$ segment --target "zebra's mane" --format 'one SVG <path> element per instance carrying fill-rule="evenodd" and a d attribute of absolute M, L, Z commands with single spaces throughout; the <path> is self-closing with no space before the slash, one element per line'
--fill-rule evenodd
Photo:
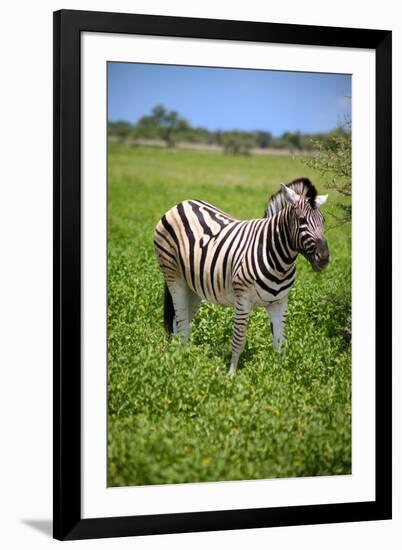
<path fill-rule="evenodd" d="M 294 180 L 286 185 L 291 189 L 308 200 L 312 208 L 316 207 L 315 200 L 317 196 L 317 191 L 315 187 L 308 178 L 301 177 Z M 268 202 L 265 212 L 265 217 L 269 218 L 284 208 L 287 203 L 281 189 L 279 191 L 271 196 Z"/>

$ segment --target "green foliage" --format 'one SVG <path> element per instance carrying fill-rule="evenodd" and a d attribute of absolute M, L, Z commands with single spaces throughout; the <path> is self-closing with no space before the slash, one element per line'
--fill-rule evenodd
<path fill-rule="evenodd" d="M 342 196 L 343 200 L 337 202 L 338 214 L 332 212 L 332 215 L 340 222 L 351 222 L 351 203 L 350 199 L 352 194 L 352 143 L 351 126 L 349 122 L 336 133 L 330 134 L 324 139 L 314 141 L 314 148 L 318 153 L 313 157 L 306 159 L 306 165 L 320 173 L 323 181 L 329 188 L 334 190 Z"/>
<path fill-rule="evenodd" d="M 293 132 L 285 132 L 279 137 L 274 137 L 269 131 L 258 129 L 253 131 L 235 130 L 220 130 L 212 131 L 202 127 L 194 127 L 175 111 L 169 111 L 162 105 L 158 105 L 152 109 L 151 114 L 142 117 L 134 124 L 122 121 L 108 123 L 108 134 L 120 140 L 129 137 L 133 139 L 164 140 L 167 146 L 172 147 L 179 142 L 214 145 L 223 147 L 225 153 L 248 156 L 253 148 L 265 149 L 269 148 L 278 149 L 287 149 L 293 151 L 312 151 L 317 143 L 324 141 L 329 137 L 345 133 L 342 129 L 338 129 L 333 132 L 316 134 L 304 134 L 299 131 Z"/>
<path fill-rule="evenodd" d="M 145 148 L 111 144 L 109 148 L 108 345 L 108 486 L 116 486 L 344 474 L 351 473 L 351 360 L 350 337 L 345 331 L 351 288 L 350 255 L 350 226 L 343 226 L 327 234 L 332 260 L 326 272 L 315 274 L 304 258 L 298 260 L 296 285 L 291 292 L 287 325 L 288 344 L 285 357 L 281 359 L 274 353 L 265 310 L 257 309 L 251 316 L 246 347 L 235 378 L 228 378 L 233 317 L 232 309 L 203 303 L 194 321 L 190 345 L 184 349 L 174 336 L 169 342 L 164 333 L 162 305 L 163 280 L 154 255 L 152 240 L 154 227 L 163 213 L 176 203 L 187 198 L 200 198 L 213 203 L 239 218 L 262 217 L 268 196 L 277 190 L 279 183 L 301 175 L 312 177 L 321 193 L 325 191 L 315 173 L 290 157 L 225 156 L 214 153 Z M 330 202 L 335 194 L 330 190 Z"/>
<path fill-rule="evenodd" d="M 109 134 L 115 136 L 120 139 L 122 140 L 126 139 L 130 135 L 132 131 L 132 127 L 128 122 L 124 121 L 118 121 L 114 122 L 110 122 L 108 126 L 109 132 Z"/>
<path fill-rule="evenodd" d="M 222 142 L 223 148 L 224 153 L 228 154 L 237 155 L 243 155 L 247 156 L 250 155 L 250 151 L 253 146 L 253 142 L 245 133 L 237 131 L 231 132 L 225 132 L 223 136 Z"/>
<path fill-rule="evenodd" d="M 293 149 L 300 150 L 302 149 L 301 132 L 298 131 L 293 133 L 289 132 L 285 132 L 282 137 L 282 139 L 288 142 L 290 147 Z"/>
<path fill-rule="evenodd" d="M 262 148 L 266 148 L 270 147 L 273 139 L 271 132 L 263 131 L 257 131 L 255 134 L 255 143 L 257 147 Z"/>

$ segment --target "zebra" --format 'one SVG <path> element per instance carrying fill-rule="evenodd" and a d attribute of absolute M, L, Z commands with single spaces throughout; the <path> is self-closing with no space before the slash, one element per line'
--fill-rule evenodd
<path fill-rule="evenodd" d="M 190 336 L 190 325 L 202 299 L 223 306 L 234 306 L 234 328 L 232 342 L 232 353 L 229 375 L 235 374 L 239 358 L 245 346 L 247 325 L 251 310 L 262 305 L 266 310 L 270 321 L 274 350 L 280 351 L 285 342 L 284 328 L 287 312 L 288 296 L 296 277 L 296 258 L 300 252 L 310 263 L 314 271 L 319 272 L 326 267 L 330 259 L 328 246 L 324 236 L 324 220 L 320 207 L 326 202 L 328 195 L 317 195 L 316 189 L 308 178 L 297 178 L 287 185 L 281 184 L 280 190 L 269 199 L 264 218 L 247 220 L 238 220 L 214 206 L 202 200 L 185 200 L 172 208 L 159 220 L 154 233 L 154 242 L 157 259 L 165 280 L 164 291 L 164 319 L 167 332 L 180 334 L 185 344 Z"/>

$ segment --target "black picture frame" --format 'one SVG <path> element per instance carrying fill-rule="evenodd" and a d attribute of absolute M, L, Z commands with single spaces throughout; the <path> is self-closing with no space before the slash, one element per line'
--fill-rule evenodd
<path fill-rule="evenodd" d="M 392 129 L 391 106 L 391 75 L 392 35 L 390 31 L 281 24 L 80 11 L 62 10 L 54 13 L 54 512 L 53 533 L 55 538 L 62 540 L 249 528 L 390 519 L 392 511 L 391 396 L 391 253 L 392 245 L 391 222 L 391 145 Z M 375 455 L 375 501 L 332 504 L 134 516 L 82 519 L 81 510 L 81 188 L 80 180 L 81 162 L 81 104 L 81 59 L 80 40 L 82 32 L 113 33 L 242 41 L 373 49 L 376 56 L 376 324 L 376 375 L 375 380 L 376 430 Z"/>

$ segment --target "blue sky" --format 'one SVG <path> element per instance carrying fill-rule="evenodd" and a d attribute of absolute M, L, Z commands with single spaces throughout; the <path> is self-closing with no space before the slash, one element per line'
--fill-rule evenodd
<path fill-rule="evenodd" d="M 176 110 L 193 126 L 201 126 L 211 130 L 226 130 L 230 129 L 271 131 L 277 137 L 285 131 L 297 131 L 311 133 L 332 130 L 350 116 L 351 75 L 249 70 L 124 63 L 108 63 L 108 121 L 125 120 L 133 124 L 142 116 L 148 114 L 155 105 L 161 104 L 170 110 Z"/>

